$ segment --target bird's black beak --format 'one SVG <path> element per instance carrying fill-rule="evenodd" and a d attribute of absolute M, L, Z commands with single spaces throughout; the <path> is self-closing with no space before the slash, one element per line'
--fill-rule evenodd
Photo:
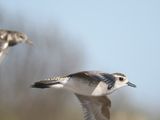
<path fill-rule="evenodd" d="M 127 85 L 135 88 L 136 86 L 136 85 L 130 82 L 127 82 Z"/>

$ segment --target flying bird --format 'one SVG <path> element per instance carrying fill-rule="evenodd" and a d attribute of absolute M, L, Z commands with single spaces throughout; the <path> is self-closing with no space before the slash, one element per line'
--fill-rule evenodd
<path fill-rule="evenodd" d="M 127 77 L 124 74 L 120 73 L 112 73 L 112 74 L 96 71 L 83 71 L 81 72 L 75 73 L 64 76 L 59 77 L 55 77 L 36 82 L 31 86 L 34 88 L 63 88 L 71 91 L 76 95 L 80 102 L 81 103 L 84 114 L 84 119 L 87 120 L 110 120 L 110 112 L 111 102 L 109 98 L 107 96 L 116 90 L 122 87 L 127 86 L 136 87 L 136 85 L 128 81 Z"/>
<path fill-rule="evenodd" d="M 21 32 L 20 32 L 9 30 L 0 29 L 0 59 L 4 56 L 7 51 L 8 48 L 16 45 L 19 43 L 25 43 L 32 44 L 32 43 L 31 39 L 30 41 L 27 35 Z"/>

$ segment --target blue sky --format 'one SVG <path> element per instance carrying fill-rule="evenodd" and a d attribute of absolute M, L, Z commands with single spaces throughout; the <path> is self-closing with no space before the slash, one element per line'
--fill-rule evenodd
<path fill-rule="evenodd" d="M 70 41 L 78 44 L 76 45 L 82 44 L 81 49 L 86 52 L 86 59 L 85 63 L 81 69 L 92 70 L 99 70 L 113 72 L 121 71 L 127 74 L 130 80 L 138 86 L 137 89 L 127 89 L 125 88 L 135 101 L 143 106 L 148 106 L 154 108 L 159 104 L 160 94 L 157 93 L 160 91 L 159 83 L 160 84 L 160 40 L 160 1 L 156 0 L 120 0 L 122 1 L 116 0 L 112 1 L 106 0 L 82 0 L 78 1 L 74 0 L 47 0 L 43 1 L 33 0 L 35 1 L 30 0 L 26 1 L 22 0 L 17 0 L 11 1 L 3 0 L 0 2 L 3 8 L 7 9 L 10 14 L 19 12 L 24 13 L 27 18 L 34 23 L 41 23 L 54 22 L 71 37 L 76 38 L 75 41 Z M 80 40 L 81 43 L 77 43 L 76 39 Z"/>

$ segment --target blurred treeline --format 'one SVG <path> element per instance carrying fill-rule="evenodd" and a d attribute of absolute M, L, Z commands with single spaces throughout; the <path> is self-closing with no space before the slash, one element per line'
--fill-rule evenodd
<path fill-rule="evenodd" d="M 11 14 L 4 10 L 0 8 L 0 28 L 10 29 L 25 32 L 30 38 L 34 43 L 34 47 L 23 44 L 18 45 L 10 49 L 0 67 L 0 120 L 82 120 L 81 108 L 77 99 L 70 93 L 66 91 L 60 90 L 50 89 L 46 90 L 34 89 L 30 88 L 30 86 L 33 82 L 52 76 L 64 75 L 73 72 L 79 71 L 84 62 L 84 56 L 83 45 L 79 43 L 80 44 L 73 43 L 71 38 L 65 34 L 62 30 L 59 30 L 55 23 L 41 24 L 37 25 L 27 20 L 24 14 Z M 112 114 L 111 116 L 112 120 L 148 120 L 146 113 L 138 110 L 138 107 L 131 106 L 127 100 L 123 100 L 128 98 L 124 96 L 114 101 L 115 107 L 112 108 Z M 118 102 L 121 101 L 121 103 Z"/>

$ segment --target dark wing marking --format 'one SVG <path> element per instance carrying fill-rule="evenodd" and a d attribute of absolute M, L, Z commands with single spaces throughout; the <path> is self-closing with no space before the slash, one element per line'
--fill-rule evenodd
<path fill-rule="evenodd" d="M 110 118 L 110 112 L 109 110 L 111 106 L 111 102 L 107 96 L 101 96 L 97 97 L 91 96 L 85 96 L 77 94 L 76 95 L 81 103 L 83 109 L 84 115 L 84 119 L 87 120 L 109 120 Z"/>
<path fill-rule="evenodd" d="M 108 89 L 112 89 L 110 88 L 114 87 L 115 81 L 116 81 L 114 76 L 112 74 L 104 73 L 99 73 L 104 77 L 103 81 L 108 84 Z"/>

